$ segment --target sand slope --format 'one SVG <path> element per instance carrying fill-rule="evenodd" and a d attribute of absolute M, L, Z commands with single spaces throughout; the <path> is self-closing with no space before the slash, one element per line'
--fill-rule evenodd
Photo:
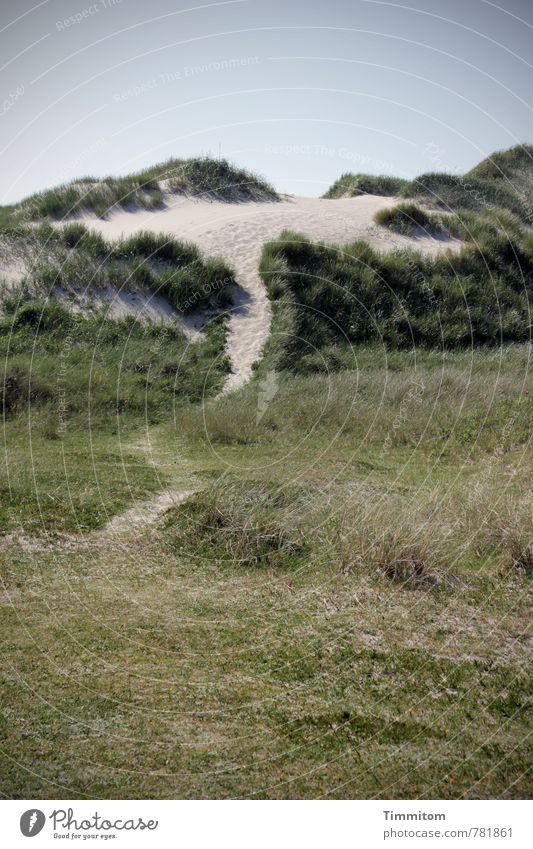
<path fill-rule="evenodd" d="M 180 239 L 197 243 L 205 256 L 221 256 L 235 271 L 242 293 L 232 312 L 228 337 L 228 353 L 233 368 L 225 384 L 225 392 L 233 391 L 249 380 L 254 362 L 259 358 L 269 333 L 271 314 L 270 304 L 258 273 L 258 266 L 263 243 L 278 237 L 284 229 L 291 229 L 314 239 L 343 244 L 362 239 L 383 251 L 399 247 L 415 247 L 431 254 L 459 245 L 455 240 L 441 240 L 422 235 L 415 239 L 395 234 L 374 224 L 373 217 L 377 210 L 396 204 L 397 198 L 365 196 L 332 200 L 309 198 L 286 198 L 279 202 L 251 202 L 238 204 L 186 198 L 169 195 L 167 204 L 161 211 L 118 211 L 105 220 L 90 218 L 83 219 L 87 225 L 111 240 L 130 235 L 142 230 L 168 233 Z"/>

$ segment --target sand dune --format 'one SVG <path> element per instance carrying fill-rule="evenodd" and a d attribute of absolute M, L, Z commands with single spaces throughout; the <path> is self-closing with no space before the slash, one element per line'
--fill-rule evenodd
<path fill-rule="evenodd" d="M 202 330 L 205 320 L 205 316 L 185 316 L 177 312 L 163 296 L 147 291 L 128 291 L 112 287 L 78 290 L 55 286 L 53 290 L 53 296 L 60 301 L 74 313 L 82 313 L 86 315 L 104 310 L 105 318 L 117 320 L 131 315 L 145 322 L 162 323 L 170 321 L 176 322 L 186 339 L 193 342 L 203 337 Z"/>
<path fill-rule="evenodd" d="M 117 211 L 106 220 L 86 218 L 85 223 L 111 241 L 143 230 L 168 233 L 180 239 L 197 243 L 205 256 L 221 256 L 235 271 L 242 293 L 232 312 L 228 337 L 228 353 L 233 367 L 225 385 L 225 392 L 235 390 L 250 378 L 253 364 L 259 357 L 269 334 L 271 311 L 268 299 L 258 273 L 258 267 L 262 246 L 267 241 L 278 237 L 284 229 L 291 229 L 314 239 L 343 244 L 363 238 L 378 249 L 385 251 L 400 247 L 415 247 L 432 255 L 459 244 L 453 240 L 435 239 L 422 234 L 415 239 L 395 234 L 373 223 L 373 216 L 378 210 L 395 204 L 397 199 L 370 195 L 332 200 L 288 197 L 279 202 L 252 202 L 237 204 L 169 196 L 167 205 L 159 211 Z"/>

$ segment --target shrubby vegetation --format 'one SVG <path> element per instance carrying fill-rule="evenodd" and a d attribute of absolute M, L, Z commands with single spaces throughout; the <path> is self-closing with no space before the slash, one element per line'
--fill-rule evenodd
<path fill-rule="evenodd" d="M 346 173 L 329 188 L 324 197 L 329 198 L 367 194 L 413 198 L 428 205 L 449 211 L 466 210 L 482 211 L 493 206 L 514 213 L 523 221 L 533 224 L 533 145 L 518 145 L 508 150 L 494 153 L 466 174 L 462 175 L 436 172 L 425 173 L 411 181 L 390 177 Z"/>
<path fill-rule="evenodd" d="M 421 231 L 428 235 L 443 235 L 448 232 L 443 225 L 442 219 L 412 203 L 405 202 L 393 207 L 380 210 L 375 214 L 374 219 L 377 223 L 387 227 L 393 231 L 408 236 L 412 236 Z"/>
<path fill-rule="evenodd" d="M 103 423 L 108 424 L 120 413 L 133 423 L 136 416 L 154 422 L 168 416 L 175 402 L 195 402 L 219 387 L 229 364 L 220 356 L 225 336 L 223 318 L 214 321 L 208 330 L 206 340 L 189 346 L 177 327 L 170 323 L 164 325 L 144 324 L 131 317 L 119 321 L 73 314 L 56 301 L 31 301 L 0 320 L 0 355 L 3 361 L 1 399 L 4 416 L 30 413 L 42 423 L 50 438 L 57 438 L 60 419 L 58 408 L 61 402 L 64 419 L 84 428 L 90 419 L 93 426 Z"/>
<path fill-rule="evenodd" d="M 383 175 L 377 175 L 345 173 L 336 181 L 333 184 L 323 197 L 331 199 L 346 196 L 355 196 L 366 194 L 388 196 L 393 196 L 402 194 L 408 187 L 409 181 L 404 179 Z"/>
<path fill-rule="evenodd" d="M 48 218 L 61 219 L 82 213 L 93 213 L 100 217 L 106 216 L 115 208 L 142 207 L 148 209 L 155 209 L 164 205 L 163 191 L 168 191 L 196 196 L 200 195 L 227 201 L 260 200 L 265 201 L 276 200 L 278 196 L 270 185 L 253 173 L 236 167 L 224 159 L 216 160 L 205 156 L 189 159 L 172 159 L 129 176 L 97 178 L 88 176 L 49 190 L 32 195 L 18 205 L 18 211 L 24 218 L 35 219 Z"/>
<path fill-rule="evenodd" d="M 181 242 L 168 235 L 145 232 L 108 244 L 100 234 L 93 233 L 80 222 L 74 222 L 62 228 L 56 228 L 46 223 L 33 230 L 21 227 L 10 237 L 14 245 L 13 250 L 27 256 L 28 273 L 20 286 L 4 296 L 4 304 L 14 304 L 22 298 L 48 297 L 56 286 L 71 293 L 73 297 L 82 293 L 87 296 L 96 290 L 112 287 L 118 290 L 133 291 L 138 288 L 164 296 L 178 312 L 188 313 L 208 306 L 217 309 L 225 308 L 232 303 L 231 290 L 236 285 L 233 273 L 222 261 L 215 259 L 204 260 L 198 248 L 192 244 Z"/>
<path fill-rule="evenodd" d="M 324 371 L 346 367 L 352 345 L 376 341 L 390 348 L 414 348 L 419 346 L 451 349 L 474 345 L 493 345 L 530 340 L 530 303 L 533 287 L 532 244 L 530 237 L 514 232 L 502 231 L 501 221 L 465 216 L 442 223 L 454 234 L 472 240 L 456 254 L 448 252 L 432 258 L 415 251 L 396 251 L 382 256 L 363 241 L 342 247 L 312 242 L 304 237 L 287 232 L 264 248 L 260 269 L 271 298 L 290 329 L 280 355 L 281 368 L 299 371 Z M 404 214 L 393 211 L 390 216 L 393 224 Z"/>

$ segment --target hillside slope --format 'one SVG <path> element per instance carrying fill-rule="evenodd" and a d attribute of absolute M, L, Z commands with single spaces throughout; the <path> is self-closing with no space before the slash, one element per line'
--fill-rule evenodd
<path fill-rule="evenodd" d="M 110 241 L 146 230 L 163 231 L 194 242 L 206 256 L 220 257 L 233 269 L 240 288 L 230 315 L 227 352 L 233 369 L 225 385 L 225 391 L 237 389 L 251 377 L 253 365 L 260 356 L 270 332 L 271 307 L 259 273 L 259 261 L 264 243 L 277 238 L 287 228 L 295 229 L 311 238 L 345 245 L 357 239 L 365 239 L 377 250 L 387 252 L 400 248 L 417 248 L 429 255 L 437 255 L 448 248 L 457 249 L 460 243 L 453 239 L 436 239 L 422 233 L 417 239 L 390 232 L 374 224 L 374 216 L 377 211 L 390 205 L 392 199 L 387 197 L 361 197 L 337 200 L 333 205 L 321 199 L 292 198 L 273 204 L 253 202 L 234 205 L 216 201 L 176 198 L 165 208 L 156 212 L 139 211 L 134 214 L 118 210 L 106 220 L 86 218 L 84 223 Z"/>
<path fill-rule="evenodd" d="M 274 201 L 279 198 L 273 187 L 253 173 L 237 167 L 222 158 L 217 160 L 206 157 L 187 159 L 171 159 L 136 173 L 121 177 L 84 177 L 46 191 L 36 193 L 19 204 L 14 210 L 24 218 L 35 219 L 46 217 L 58 219 L 89 212 L 103 218 L 115 208 L 140 208 L 153 209 L 162 208 L 168 199 L 174 195 L 203 196 L 228 202 L 257 201 Z"/>
<path fill-rule="evenodd" d="M 498 151 L 485 159 L 464 175 L 438 172 L 426 172 L 411 181 L 390 176 L 346 173 L 336 180 L 323 197 L 329 199 L 367 194 L 390 194 L 399 197 L 417 198 L 427 204 L 450 211 L 465 209 L 480 211 L 488 207 L 498 207 L 513 213 L 530 225 L 533 221 L 533 145 L 518 145 L 505 151 Z"/>

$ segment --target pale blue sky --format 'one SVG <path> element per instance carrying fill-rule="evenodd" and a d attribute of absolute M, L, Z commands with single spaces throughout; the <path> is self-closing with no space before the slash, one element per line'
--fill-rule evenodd
<path fill-rule="evenodd" d="M 217 152 L 266 176 L 280 191 L 319 196 L 343 171 L 387 172 L 409 177 L 428 170 L 465 170 L 495 149 L 533 140 L 533 5 L 525 0 L 504 0 L 499 4 L 475 0 L 414 0 L 404 3 L 369 0 L 295 0 L 242 0 L 211 4 L 182 0 L 44 0 L 3 0 L 0 13 L 2 79 L 0 161 L 2 203 L 14 201 L 34 191 L 86 174 L 126 173 L 166 158 Z"/>

